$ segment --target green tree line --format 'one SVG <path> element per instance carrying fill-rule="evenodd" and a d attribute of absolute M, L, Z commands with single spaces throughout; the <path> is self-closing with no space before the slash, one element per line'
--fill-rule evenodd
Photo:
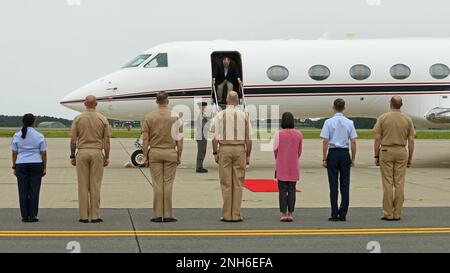
<path fill-rule="evenodd" d="M 0 127 L 21 127 L 22 125 L 22 116 L 12 116 L 0 115 Z M 66 119 L 47 116 L 36 116 L 37 125 L 38 124 L 42 122 L 60 122 L 66 126 L 70 126 L 71 122 L 71 120 Z"/>
<path fill-rule="evenodd" d="M 374 118 L 350 118 L 354 123 L 356 129 L 372 129 L 374 126 L 377 120 Z M 322 119 L 315 121 L 309 120 L 309 119 L 305 121 L 307 122 L 309 126 L 316 128 L 322 128 L 324 123 L 326 119 Z"/>

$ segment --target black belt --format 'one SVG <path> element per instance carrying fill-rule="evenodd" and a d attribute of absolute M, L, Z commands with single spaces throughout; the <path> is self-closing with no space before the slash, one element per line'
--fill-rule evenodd
<path fill-rule="evenodd" d="M 329 148 L 329 150 L 344 151 L 349 151 L 349 148 Z"/>

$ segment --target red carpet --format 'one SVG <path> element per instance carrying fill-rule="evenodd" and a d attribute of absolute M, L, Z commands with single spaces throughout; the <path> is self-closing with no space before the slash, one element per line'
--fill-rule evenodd
<path fill-rule="evenodd" d="M 276 179 L 246 179 L 244 183 L 244 187 L 253 192 L 278 192 L 278 184 Z M 297 189 L 297 192 L 301 192 L 301 191 Z"/>

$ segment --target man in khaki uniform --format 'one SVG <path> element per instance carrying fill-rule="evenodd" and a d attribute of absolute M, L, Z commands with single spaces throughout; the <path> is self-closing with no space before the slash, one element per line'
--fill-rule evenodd
<path fill-rule="evenodd" d="M 391 110 L 379 117 L 374 128 L 375 132 L 374 155 L 375 153 L 375 165 L 380 166 L 383 184 L 383 198 L 384 216 L 381 220 L 392 221 L 400 221 L 404 199 L 404 189 L 406 168 L 411 167 L 414 150 L 414 136 L 415 132 L 412 120 L 399 110 L 403 104 L 401 96 L 393 96 L 390 105 Z"/>
<path fill-rule="evenodd" d="M 219 113 L 215 119 L 211 131 L 213 134 L 213 153 L 215 157 L 215 161 L 219 164 L 219 174 L 222 192 L 223 200 L 222 216 L 221 220 L 227 222 L 239 222 L 243 220 L 241 216 L 242 188 L 244 182 L 246 166 L 249 162 L 252 146 L 252 142 L 250 138 L 251 124 L 247 114 L 236 108 L 239 102 L 239 95 L 234 91 L 230 91 L 227 96 L 227 108 Z"/>
<path fill-rule="evenodd" d="M 176 169 L 181 161 L 183 146 L 183 121 L 179 115 L 173 115 L 168 106 L 169 101 L 168 96 L 165 92 L 159 92 L 155 98 L 159 108 L 145 116 L 142 130 L 144 134 L 143 153 L 144 151 L 145 164 L 150 170 L 153 183 L 153 202 L 154 218 L 151 219 L 152 222 L 173 222 L 177 221 L 172 212 L 172 197 L 173 185 L 176 173 Z"/>
<path fill-rule="evenodd" d="M 84 103 L 86 107 L 86 111 L 80 114 L 74 119 L 71 129 L 71 164 L 77 168 L 80 217 L 80 222 L 87 223 L 90 218 L 92 223 L 96 223 L 104 221 L 100 217 L 100 192 L 103 175 L 103 169 L 109 164 L 110 142 L 110 131 L 107 119 L 101 114 L 96 112 L 97 102 L 95 96 L 87 96 Z"/>

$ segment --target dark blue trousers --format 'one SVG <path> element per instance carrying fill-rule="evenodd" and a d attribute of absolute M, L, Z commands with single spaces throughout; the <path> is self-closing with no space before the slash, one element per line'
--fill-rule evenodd
<path fill-rule="evenodd" d="M 16 164 L 16 172 L 18 183 L 19 197 L 20 209 L 22 218 L 26 219 L 33 218 L 37 217 L 38 213 L 39 201 L 39 196 L 40 190 L 43 171 L 43 163 L 27 163 L 23 164 Z"/>
<path fill-rule="evenodd" d="M 334 148 L 328 150 L 327 164 L 327 168 L 330 192 L 331 213 L 331 217 L 336 218 L 345 218 L 347 214 L 349 206 L 349 197 L 350 175 L 351 161 L 350 154 L 348 149 L 332 149 Z M 339 188 L 341 195 L 341 203 L 338 208 L 338 200 Z"/>

